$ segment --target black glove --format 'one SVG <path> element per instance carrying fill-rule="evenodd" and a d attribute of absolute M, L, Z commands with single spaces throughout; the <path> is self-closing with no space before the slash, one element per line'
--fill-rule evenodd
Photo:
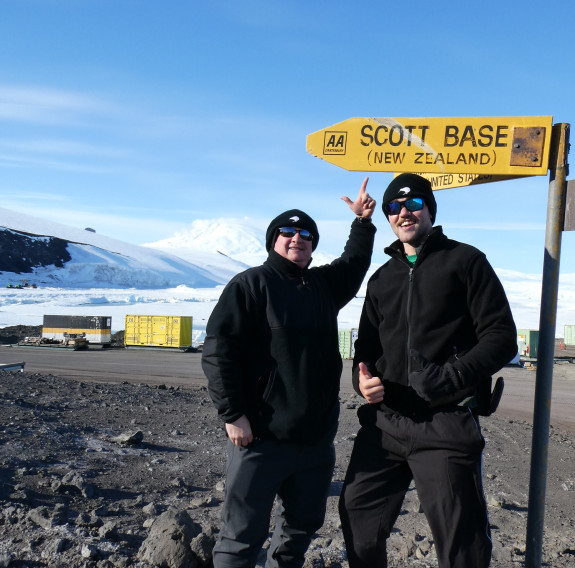
<path fill-rule="evenodd" d="M 439 402 L 445 404 L 465 397 L 466 393 L 462 392 L 464 388 L 464 382 L 458 370 L 452 364 L 447 363 L 442 366 L 430 362 L 415 349 L 410 349 L 411 371 L 409 374 L 409 381 L 410 385 L 421 398 L 428 402 L 433 403 Z"/>

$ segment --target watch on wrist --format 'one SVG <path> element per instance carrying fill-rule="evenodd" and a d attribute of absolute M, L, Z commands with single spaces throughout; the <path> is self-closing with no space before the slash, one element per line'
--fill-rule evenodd
<path fill-rule="evenodd" d="M 357 221 L 360 223 L 370 223 L 372 222 L 371 217 L 368 217 L 356 216 Z"/>

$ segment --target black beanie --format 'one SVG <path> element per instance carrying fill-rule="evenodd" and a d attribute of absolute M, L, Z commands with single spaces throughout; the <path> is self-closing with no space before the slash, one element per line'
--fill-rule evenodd
<path fill-rule="evenodd" d="M 387 204 L 396 199 L 405 197 L 410 198 L 418 197 L 423 198 L 429 210 L 432 223 L 435 221 L 437 206 L 430 181 L 424 177 L 411 173 L 402 173 L 393 179 L 387 188 L 383 196 L 382 207 Z M 384 208 L 384 213 L 388 216 Z"/>
<path fill-rule="evenodd" d="M 313 235 L 312 246 L 312 250 L 316 249 L 319 239 L 319 235 L 316 223 L 311 217 L 302 211 L 297 209 L 293 209 L 282 213 L 272 220 L 266 232 L 266 249 L 268 253 L 275 243 L 278 229 L 284 227 L 295 227 L 308 230 Z"/>

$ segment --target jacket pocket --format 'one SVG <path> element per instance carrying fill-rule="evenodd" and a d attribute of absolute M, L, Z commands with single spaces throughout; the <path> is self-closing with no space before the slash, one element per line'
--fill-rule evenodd
<path fill-rule="evenodd" d="M 278 368 L 274 367 L 267 373 L 261 377 L 258 382 L 258 398 L 263 402 L 268 402 L 271 394 L 273 390 L 274 383 L 276 379 L 277 373 L 277 369 Z"/>

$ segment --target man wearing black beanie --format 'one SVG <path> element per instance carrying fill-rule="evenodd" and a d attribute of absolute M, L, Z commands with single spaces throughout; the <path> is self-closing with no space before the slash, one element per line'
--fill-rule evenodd
<path fill-rule="evenodd" d="M 210 394 L 228 436 L 228 459 L 225 500 L 222 513 L 222 525 L 213 554 L 213 568 L 254 567 L 261 549 L 269 534 L 270 517 L 276 497 L 280 504 L 266 561 L 266 568 L 302 566 L 313 534 L 322 526 L 335 459 L 333 442 L 338 425 L 339 405 L 338 397 L 342 363 L 339 351 L 337 314 L 356 294 L 370 265 L 375 229 L 370 219 L 376 203 L 366 191 L 367 177 L 355 201 L 342 197 L 355 215 L 343 255 L 328 265 L 310 268 L 311 256 L 319 241 L 317 225 L 309 215 L 298 209 L 287 210 L 272 220 L 266 232 L 266 248 L 269 254 L 263 265 L 249 269 L 234 277 L 225 288 L 207 323 L 202 362 Z"/>
<path fill-rule="evenodd" d="M 355 347 L 352 379 L 355 390 L 367 401 L 358 411 L 360 425 L 340 498 L 340 514 L 350 568 L 385 568 L 387 564 L 386 542 L 399 514 L 406 493 L 413 479 L 432 533 L 440 568 L 487 568 L 490 563 L 492 546 L 481 472 L 482 454 L 485 443 L 479 424 L 479 416 L 492 413 L 496 403 L 491 391 L 491 377 L 517 354 L 515 325 L 502 285 L 482 252 L 471 246 L 446 238 L 440 226 L 433 227 L 437 206 L 429 180 L 407 172 L 396 177 L 384 193 L 382 208 L 397 240 L 384 251 L 391 257 L 369 280 Z"/>

